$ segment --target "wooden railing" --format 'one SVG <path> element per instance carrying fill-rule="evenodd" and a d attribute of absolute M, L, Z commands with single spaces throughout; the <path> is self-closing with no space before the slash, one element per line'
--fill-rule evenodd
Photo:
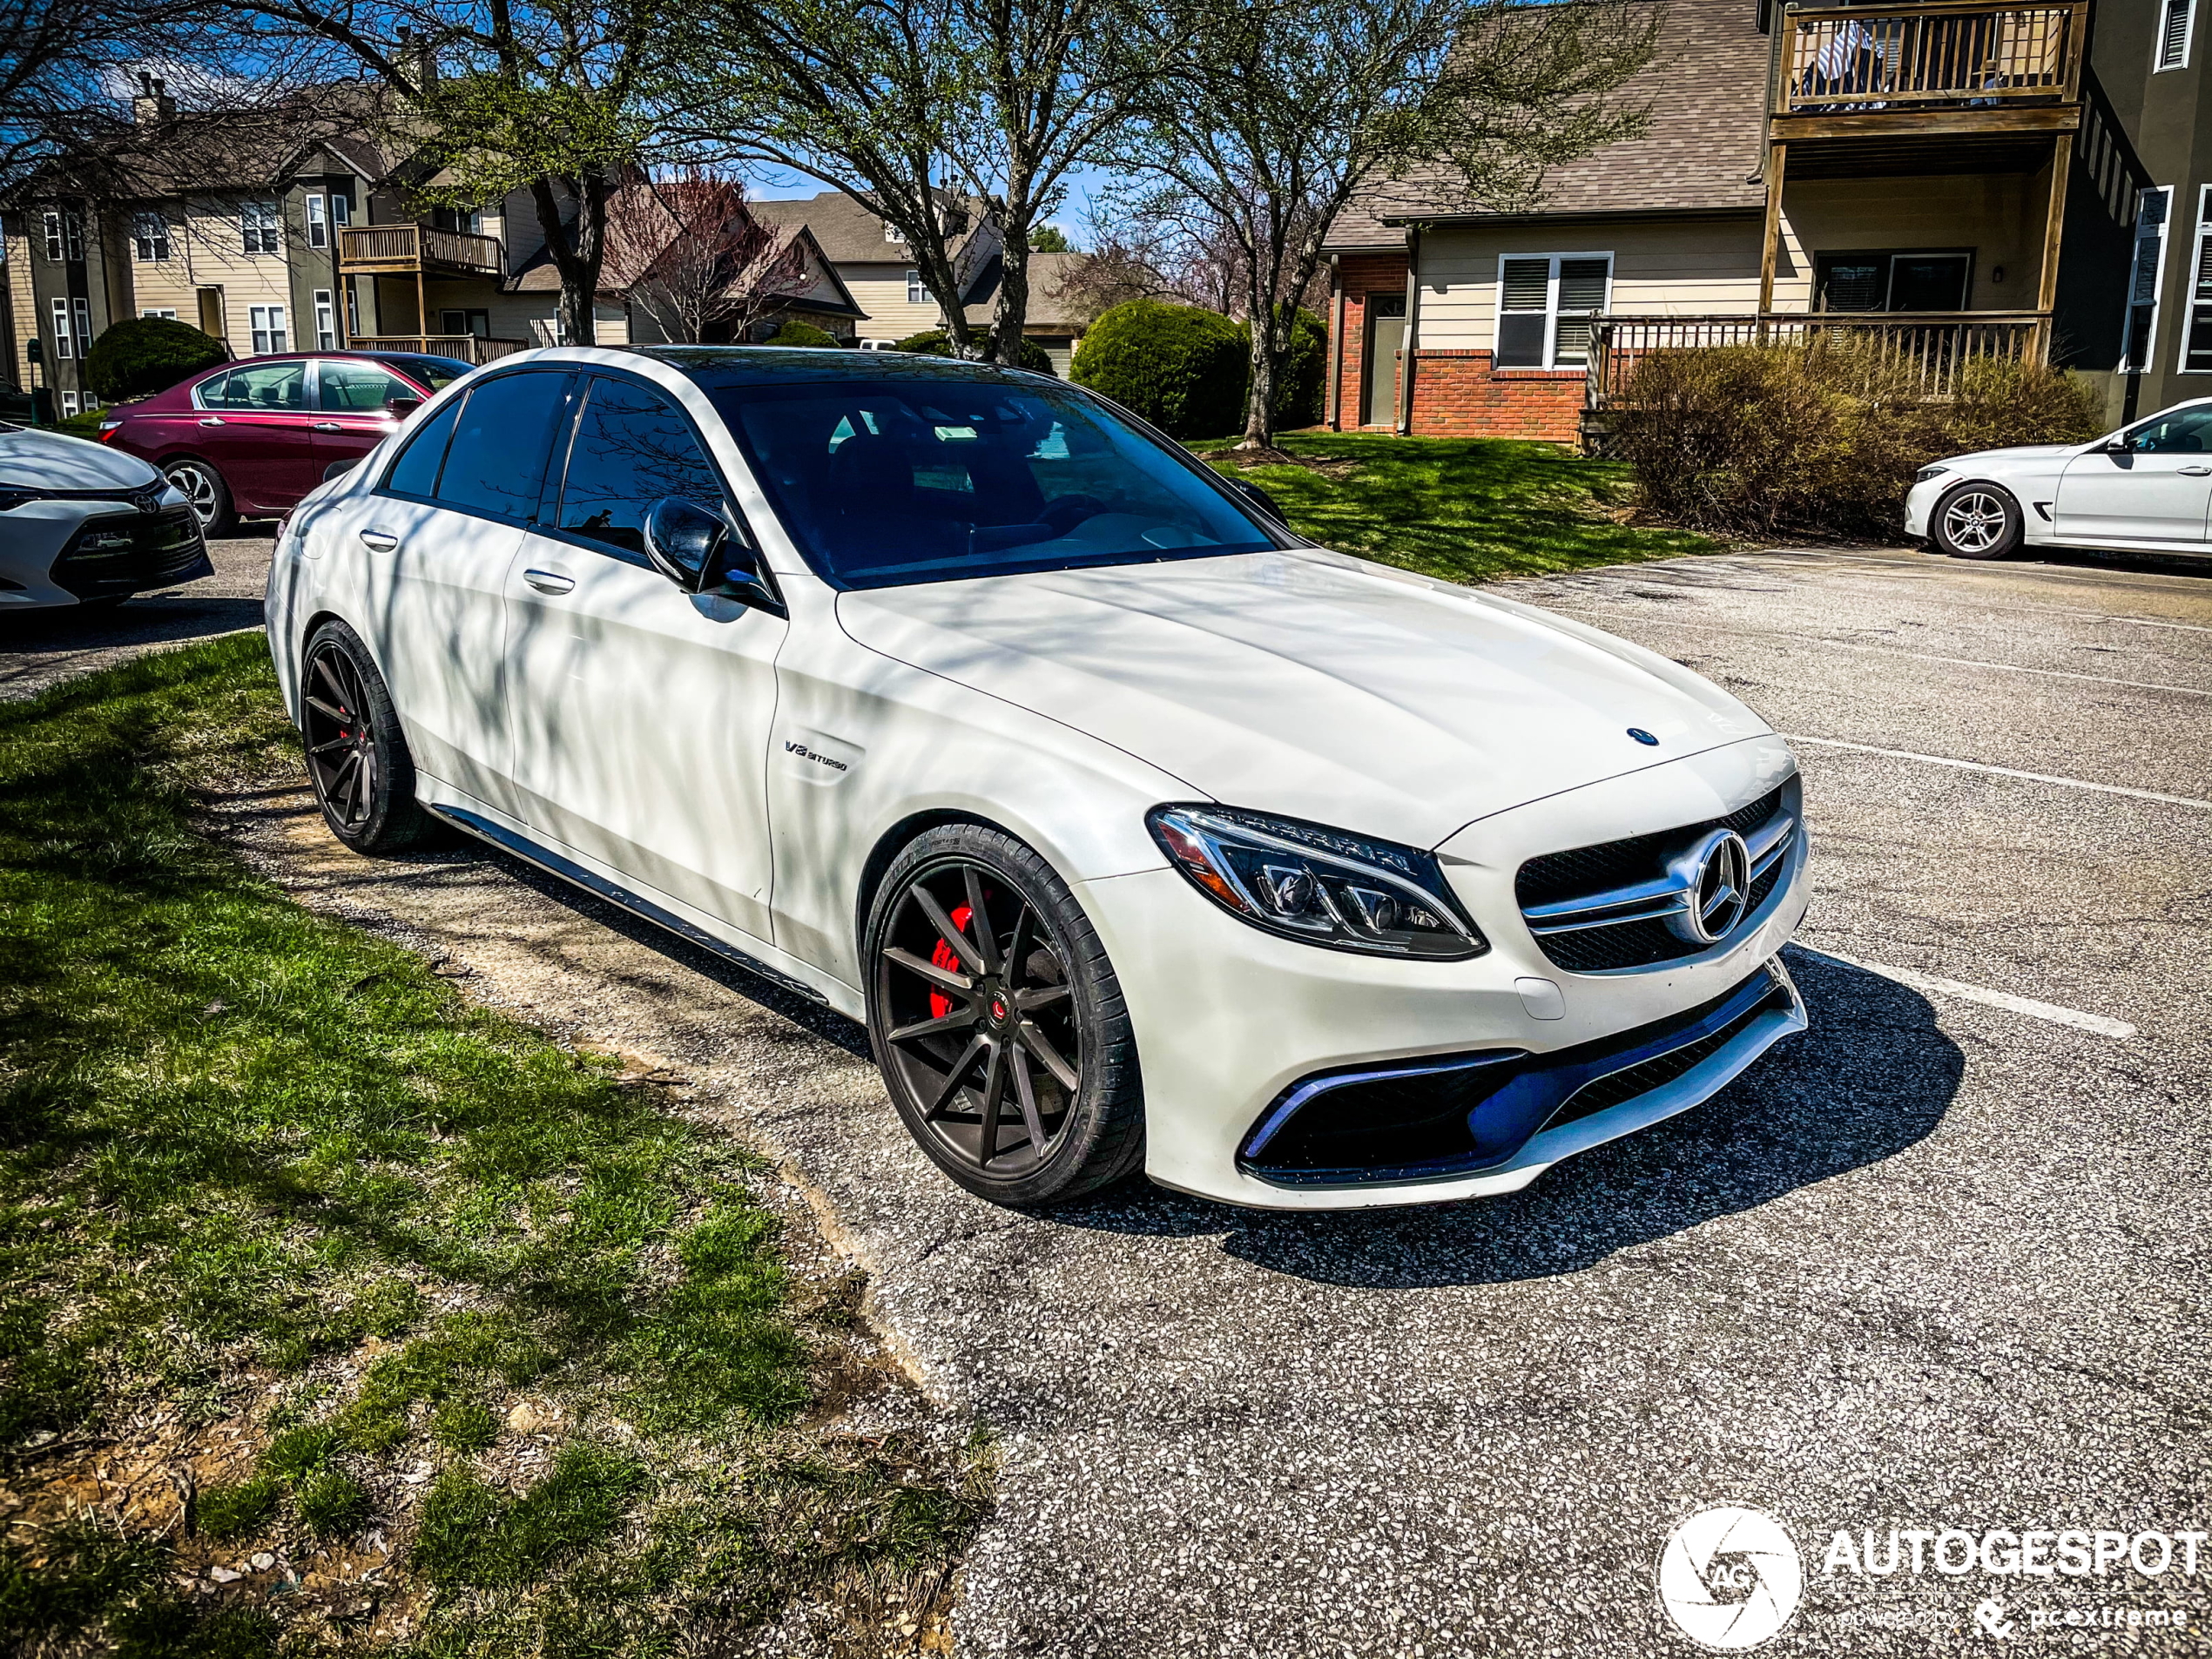
<path fill-rule="evenodd" d="M 1936 3 L 1902 6 L 1786 9 L 1772 91 L 1772 112 L 1777 116 L 1838 114 L 1933 106 L 1990 107 L 2077 101 L 2086 30 L 2086 0 L 2006 8 L 1939 0 Z"/>
<path fill-rule="evenodd" d="M 1724 346 L 1786 345 L 1817 350 L 1824 345 L 1850 343 L 1886 364 L 1903 364 L 1916 376 L 1924 398 L 1954 396 L 1964 366 L 1978 359 L 2040 364 L 2045 359 L 2050 320 L 2048 313 L 1769 313 L 1762 314 L 1707 314 L 1669 316 L 1595 316 L 1592 322 L 1586 406 L 1595 410 L 1619 401 L 1639 361 L 1655 352 Z"/>
<path fill-rule="evenodd" d="M 461 334 L 426 336 L 361 336 L 350 341 L 348 348 L 360 351 L 420 354 L 455 358 L 479 366 L 531 347 L 535 341 Z"/>
<path fill-rule="evenodd" d="M 502 274 L 502 244 L 497 237 L 448 231 L 410 223 L 341 227 L 340 231 L 340 267 L 348 273 L 410 273 L 434 266 L 497 276 Z"/>

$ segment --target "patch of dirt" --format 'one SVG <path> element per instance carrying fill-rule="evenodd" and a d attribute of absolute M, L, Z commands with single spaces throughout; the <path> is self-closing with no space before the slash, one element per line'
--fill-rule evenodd
<path fill-rule="evenodd" d="M 1333 479 L 1342 479 L 1358 470 L 1359 462 L 1350 459 L 1325 459 L 1299 455 L 1278 448 L 1236 448 L 1214 453 L 1208 458 L 1228 462 L 1244 470 L 1271 467 L 1295 467 Z"/>

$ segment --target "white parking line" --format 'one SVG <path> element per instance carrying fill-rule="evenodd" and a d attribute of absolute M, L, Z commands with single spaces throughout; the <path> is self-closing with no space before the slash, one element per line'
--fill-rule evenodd
<path fill-rule="evenodd" d="M 1861 743 L 1798 734 L 1784 734 L 1785 741 L 1843 749 L 1957 769 L 1978 772 L 2167 804 L 2212 810 L 2212 800 L 2183 797 L 1912 752 L 1900 751 Z"/>
<path fill-rule="evenodd" d="M 2011 603 L 1975 597 L 1971 602 L 1977 609 L 2073 617 L 2099 623 L 2212 633 L 2212 625 L 2116 615 L 2075 607 Z M 1939 572 L 1923 571 L 1912 577 L 1877 577 L 1866 578 L 1872 581 L 1906 582 L 1921 586 Z M 1683 582 L 1674 584 L 1686 591 L 1703 591 L 1700 583 Z M 1830 568 L 1830 561 L 1804 562 L 1807 568 Z M 1896 561 L 1871 561 L 1879 563 L 1899 563 Z M 1644 567 L 1622 567 L 1641 571 Z M 1629 579 L 1624 576 L 1615 580 Z"/>
<path fill-rule="evenodd" d="M 1745 637 L 1791 639 L 1807 645 L 1880 654 L 1919 660 L 2099 685 L 2156 691 L 2175 694 L 2212 698 L 2212 688 L 2187 687 L 2163 683 L 2142 682 L 2106 675 L 2052 670 L 1835 639 L 1778 630 L 1748 629 L 1723 624 L 1700 622 L 1635 606 L 1596 604 L 1585 602 L 1579 609 L 1629 616 L 1685 631 L 1715 632 Z M 1553 608 L 1567 610 L 1575 607 L 1564 605 Z"/>
<path fill-rule="evenodd" d="M 1909 969 L 1871 962 L 1793 941 L 1791 948 L 1812 956 L 1857 968 L 1913 988 L 1982 1004 L 2119 1041 L 2126 1041 L 2138 1035 L 2137 1028 L 2127 1022 Z"/>

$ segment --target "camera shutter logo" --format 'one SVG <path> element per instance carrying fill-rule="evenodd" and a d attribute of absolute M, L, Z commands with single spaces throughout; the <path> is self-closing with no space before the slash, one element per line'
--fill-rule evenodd
<path fill-rule="evenodd" d="M 1716 1651 L 1744 1651 L 1762 1646 L 1785 1628 L 1798 1605 L 1803 1586 L 1802 1559 L 1787 1533 L 1773 1517 L 1761 1511 L 1735 1506 L 1705 1509 L 1681 1522 L 1668 1537 L 1660 1557 L 1657 1588 L 1661 1604 L 1677 1629 L 1699 1645 Z"/>

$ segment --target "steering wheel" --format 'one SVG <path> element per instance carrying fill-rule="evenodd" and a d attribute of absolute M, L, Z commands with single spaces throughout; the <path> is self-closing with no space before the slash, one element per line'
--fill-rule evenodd
<path fill-rule="evenodd" d="M 1076 526 L 1088 519 L 1110 510 L 1106 503 L 1095 496 L 1085 494 L 1072 494 L 1056 498 L 1048 504 L 1040 515 L 1039 522 L 1050 525 L 1057 535 L 1063 536 L 1070 533 Z"/>

